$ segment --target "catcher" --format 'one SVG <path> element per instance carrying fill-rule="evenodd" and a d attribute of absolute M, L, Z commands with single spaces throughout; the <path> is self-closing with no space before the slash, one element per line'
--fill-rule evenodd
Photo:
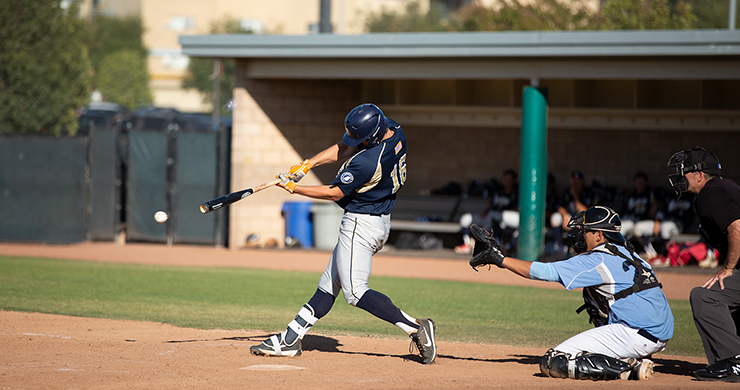
<path fill-rule="evenodd" d="M 541 358 L 540 367 L 542 374 L 549 377 L 598 380 L 625 379 L 649 379 L 653 373 L 653 362 L 649 359 L 653 353 L 663 350 L 673 334 L 674 319 L 666 298 L 649 264 L 637 256 L 632 247 L 621 234 L 621 222 L 618 214 L 608 207 L 594 206 L 574 215 L 568 223 L 570 240 L 577 255 L 566 260 L 549 263 L 531 262 L 504 256 L 500 245 L 489 232 L 476 225 L 471 225 L 471 232 L 477 243 L 470 264 L 477 271 L 478 267 L 491 264 L 511 271 L 526 278 L 560 283 L 568 290 L 583 288 L 585 305 L 595 327 L 570 338 L 550 350 Z"/>

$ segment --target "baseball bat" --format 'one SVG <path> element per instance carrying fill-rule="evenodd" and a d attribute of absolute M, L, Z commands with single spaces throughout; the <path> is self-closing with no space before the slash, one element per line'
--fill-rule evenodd
<path fill-rule="evenodd" d="M 258 185 L 258 186 L 235 192 L 210 200 L 200 205 L 200 211 L 205 214 L 236 202 L 262 190 L 275 185 L 282 181 L 279 179 L 275 179 L 275 180 Z"/>

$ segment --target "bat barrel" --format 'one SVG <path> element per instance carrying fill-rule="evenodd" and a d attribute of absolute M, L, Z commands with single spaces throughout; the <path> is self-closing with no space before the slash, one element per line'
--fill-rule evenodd
<path fill-rule="evenodd" d="M 201 213 L 205 214 L 211 212 L 212 210 L 212 208 L 206 203 L 204 203 L 200 205 L 200 209 Z"/>

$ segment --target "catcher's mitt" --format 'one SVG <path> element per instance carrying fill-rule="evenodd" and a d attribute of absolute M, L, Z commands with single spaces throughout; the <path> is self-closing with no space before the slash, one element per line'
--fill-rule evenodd
<path fill-rule="evenodd" d="M 503 249 L 490 232 L 482 228 L 476 224 L 472 224 L 470 228 L 472 235 L 476 241 L 476 243 L 473 255 L 469 262 L 472 268 L 477 271 L 477 267 L 493 264 L 503 269 L 502 263 L 504 258 Z"/>

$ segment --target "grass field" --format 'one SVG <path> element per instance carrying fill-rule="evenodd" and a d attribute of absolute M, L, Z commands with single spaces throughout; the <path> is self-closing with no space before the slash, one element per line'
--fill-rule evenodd
<path fill-rule="evenodd" d="M 280 332 L 314 292 L 320 274 L 233 268 L 201 268 L 150 266 L 7 257 L 0 256 L 0 310 L 61 314 L 76 316 L 161 322 L 183 327 L 210 329 L 246 329 Z M 395 304 L 412 316 L 433 318 L 438 324 L 438 340 L 471 343 L 500 344 L 536 347 L 552 347 L 569 337 L 590 327 L 586 313 L 577 316 L 574 310 L 582 304 L 580 293 L 549 289 L 384 277 L 370 277 L 371 287 L 388 295 Z M 350 307 L 340 296 L 331 312 L 312 329 L 312 333 L 406 338 L 397 327 L 376 319 L 363 310 Z M 674 338 L 668 343 L 666 353 L 685 356 L 703 356 L 702 345 L 694 326 L 688 301 L 671 300 L 670 304 L 675 318 Z"/>

